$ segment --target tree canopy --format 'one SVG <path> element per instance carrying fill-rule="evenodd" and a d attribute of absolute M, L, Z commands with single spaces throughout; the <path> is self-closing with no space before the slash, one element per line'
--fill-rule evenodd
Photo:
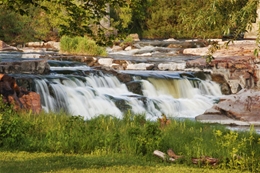
<path fill-rule="evenodd" d="M 236 37 L 240 34 L 250 29 L 251 23 L 257 18 L 256 10 L 258 6 L 258 0 L 0 0 L 0 39 L 16 40 L 28 40 L 31 38 L 42 40 L 47 40 L 64 35 L 75 36 L 82 36 L 87 35 L 93 37 L 98 43 L 103 44 L 115 37 L 125 36 L 131 33 L 137 33 L 144 38 L 217 38 L 221 38 L 223 35 L 232 34 Z M 108 26 L 104 26 L 101 21 L 107 20 Z M 30 30 L 30 33 L 24 34 L 25 30 Z"/>

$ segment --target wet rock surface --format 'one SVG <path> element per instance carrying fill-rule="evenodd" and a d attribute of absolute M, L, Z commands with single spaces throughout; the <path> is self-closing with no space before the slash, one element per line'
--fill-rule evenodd
<path fill-rule="evenodd" d="M 20 73 L 29 74 L 48 74 L 50 70 L 49 64 L 48 64 L 47 60 L 41 59 L 35 59 L 35 60 L 9 61 L 4 61 L 0 62 L 0 73 L 11 74 L 22 74 Z"/>
<path fill-rule="evenodd" d="M 20 110 L 22 109 L 27 110 L 31 110 L 35 113 L 40 113 L 42 108 L 41 109 L 40 95 L 34 92 L 30 92 L 25 89 L 18 86 L 14 77 L 4 74 L 0 74 L 0 93 L 2 96 L 4 101 L 9 104 L 13 105 L 15 110 Z"/>
<path fill-rule="evenodd" d="M 216 51 L 212 55 L 214 59 L 209 62 L 206 57 L 210 47 L 202 41 L 191 41 L 189 42 L 170 39 L 167 41 L 138 41 L 132 46 L 124 48 L 112 48 L 109 52 L 109 57 L 97 57 L 82 55 L 67 55 L 54 53 L 41 55 L 40 59 L 16 61 L 2 61 L 0 64 L 0 73 L 16 73 L 39 74 L 49 74 L 49 68 L 47 61 L 56 61 L 76 61 L 87 64 L 90 67 L 115 75 L 121 82 L 125 83 L 129 90 L 137 94 L 141 94 L 141 85 L 137 82 L 132 82 L 132 77 L 128 74 L 123 74 L 117 71 L 124 70 L 142 70 L 173 71 L 190 71 L 194 73 L 201 72 L 206 72 L 211 74 L 211 79 L 220 85 L 222 93 L 230 96 L 223 96 L 218 104 L 215 104 L 212 109 L 208 110 L 202 115 L 198 116 L 196 119 L 203 122 L 214 122 L 225 124 L 236 124 L 243 125 L 258 124 L 260 120 L 258 101 L 258 96 L 260 84 L 259 80 L 260 76 L 259 69 L 260 59 L 254 56 L 254 50 L 256 47 L 255 40 L 247 40 L 235 41 L 228 46 Z M 224 42 L 217 40 L 220 45 L 224 45 Z M 120 105 L 124 105 L 119 101 Z"/>
<path fill-rule="evenodd" d="M 244 40 L 242 41 L 236 41 L 230 44 L 227 48 L 223 48 L 212 54 L 214 58 L 211 62 L 207 63 L 205 57 L 194 60 L 188 62 L 186 67 L 189 68 L 195 69 L 195 68 L 204 70 L 206 69 L 210 69 L 212 74 L 212 80 L 220 84 L 221 89 L 222 93 L 226 95 L 221 98 L 219 103 L 215 104 L 212 108 L 208 110 L 202 115 L 197 116 L 196 120 L 204 122 L 215 123 L 227 124 L 244 125 L 252 125 L 250 124 L 260 125 L 260 111 L 259 98 L 260 94 L 259 90 L 260 86 L 259 80 L 260 76 L 259 69 L 259 58 L 254 56 L 254 51 L 256 47 L 255 40 Z M 197 55 L 205 55 L 205 52 L 192 50 L 193 51 L 185 51 L 190 53 L 194 53 Z M 228 96 L 227 94 L 233 94 Z"/>

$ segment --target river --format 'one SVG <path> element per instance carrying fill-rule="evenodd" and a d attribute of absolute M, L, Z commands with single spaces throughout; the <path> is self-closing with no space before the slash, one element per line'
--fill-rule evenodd
<path fill-rule="evenodd" d="M 182 48 L 180 45 L 200 46 L 197 42 L 178 41 L 175 40 L 171 41 L 145 41 L 139 42 L 136 49 L 114 52 L 108 48 L 109 57 L 115 59 L 126 60 L 133 66 L 126 70 L 119 70 L 118 73 L 132 75 L 131 83 L 136 83 L 139 87 L 139 91 L 134 91 L 130 89 L 128 83 L 122 83 L 115 76 L 93 68 L 81 63 L 68 61 L 60 61 L 48 60 L 52 72 L 48 75 L 17 74 L 13 75 L 17 79 L 18 83 L 22 80 L 24 85 L 24 79 L 28 80 L 26 88 L 40 94 L 42 107 L 47 112 L 65 111 L 73 115 L 81 115 L 87 120 L 99 115 L 111 115 L 122 119 L 123 114 L 129 111 L 135 114 L 145 114 L 148 119 L 155 120 L 163 114 L 169 117 L 188 118 L 194 118 L 202 113 L 213 105 L 222 94 L 218 85 L 210 80 L 210 75 L 205 74 L 206 79 L 202 80 L 191 72 L 180 70 L 159 69 L 155 70 L 143 70 L 142 67 L 149 63 L 154 62 L 168 65 L 174 63 L 176 68 L 180 64 L 184 65 L 187 60 L 198 58 L 198 56 L 190 56 L 179 53 Z M 54 53 L 44 50 L 37 51 L 15 52 L 2 52 L 0 55 L 1 61 L 17 61 L 33 59 L 38 59 L 40 55 Z M 166 43 L 169 45 L 178 45 L 171 48 L 165 47 Z"/>

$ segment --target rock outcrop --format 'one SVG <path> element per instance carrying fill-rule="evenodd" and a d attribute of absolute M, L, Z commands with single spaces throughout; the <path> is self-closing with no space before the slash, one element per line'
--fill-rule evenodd
<path fill-rule="evenodd" d="M 207 63 L 206 61 L 206 57 L 202 57 L 198 59 L 187 62 L 187 68 L 196 69 L 200 69 L 201 71 L 210 70 L 212 75 L 212 80 L 220 84 L 223 94 L 233 94 L 231 95 L 226 95 L 220 98 L 220 102 L 216 104 L 210 109 L 205 111 L 205 113 L 196 117 L 196 120 L 203 122 L 243 125 L 252 125 L 250 124 L 260 125 L 260 80 L 260 59 L 254 56 L 254 51 L 256 47 L 255 40 L 251 41 L 236 41 L 230 44 L 227 48 L 223 48 L 213 53 L 214 59 Z M 184 52 L 199 55 L 206 55 L 203 51 L 188 50 Z"/>
<path fill-rule="evenodd" d="M 25 89 L 19 87 L 16 82 L 15 79 L 15 78 L 5 74 L 0 74 L 0 95 L 2 95 L 3 99 L 6 103 L 11 104 L 13 105 L 15 110 L 20 110 L 22 109 L 27 110 L 31 110 L 35 113 L 40 113 L 42 108 L 41 109 L 40 95 L 34 92 L 30 92 L 25 90 Z"/>
<path fill-rule="evenodd" d="M 205 111 L 205 113 L 196 117 L 196 120 L 204 122 L 218 123 L 225 124 L 247 125 L 251 125 L 252 124 L 256 125 L 260 125 L 260 90 L 252 89 L 246 90 L 248 89 L 244 89 L 239 92 L 239 93 L 232 95 L 225 96 L 221 99 L 219 103 L 214 105 L 211 109 Z"/>
<path fill-rule="evenodd" d="M 204 56 L 198 59 L 194 60 L 188 61 L 185 68 L 205 70 L 210 70 L 214 76 L 215 74 L 223 76 L 224 79 L 229 86 L 232 94 L 239 92 L 241 89 L 248 88 L 246 89 L 253 88 L 260 88 L 260 83 L 259 78 L 260 80 L 259 64 L 260 60 L 254 56 L 254 51 L 256 47 L 255 41 L 237 41 L 232 44 L 230 44 L 227 48 L 223 48 L 217 51 L 212 54 L 213 58 L 210 62 L 206 62 L 206 58 L 205 55 L 208 53 L 202 47 L 203 51 L 198 48 L 194 50 L 190 48 L 184 52 L 199 55 Z"/>
<path fill-rule="evenodd" d="M 50 70 L 49 63 L 48 65 L 47 60 L 43 59 L 34 59 L 36 60 L 31 60 L 13 61 L 8 61 L 0 62 L 0 73 L 11 74 L 22 74 L 20 73 L 29 74 L 48 74 Z"/>
<path fill-rule="evenodd" d="M 11 46 L 0 40 L 0 51 L 17 51 L 19 50 L 15 47 Z"/>

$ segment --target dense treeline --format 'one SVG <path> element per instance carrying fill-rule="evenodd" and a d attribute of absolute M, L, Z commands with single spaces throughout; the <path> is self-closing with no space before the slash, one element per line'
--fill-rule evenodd
<path fill-rule="evenodd" d="M 23 1 L 19 0 L 14 2 L 8 1 L 0 1 L 0 39 L 9 42 L 23 42 L 37 40 L 58 40 L 62 35 L 77 36 L 90 36 L 96 40 L 98 44 L 105 44 L 114 39 L 123 37 L 131 33 L 137 33 L 143 38 L 205 38 L 209 37 L 219 38 L 225 35 L 231 34 L 236 36 L 250 29 L 250 24 L 256 20 L 256 9 L 258 5 L 258 0 L 176 0 L 111 0 L 107 1 L 83 0 L 71 0 L 59 1 L 49 0 Z"/>

